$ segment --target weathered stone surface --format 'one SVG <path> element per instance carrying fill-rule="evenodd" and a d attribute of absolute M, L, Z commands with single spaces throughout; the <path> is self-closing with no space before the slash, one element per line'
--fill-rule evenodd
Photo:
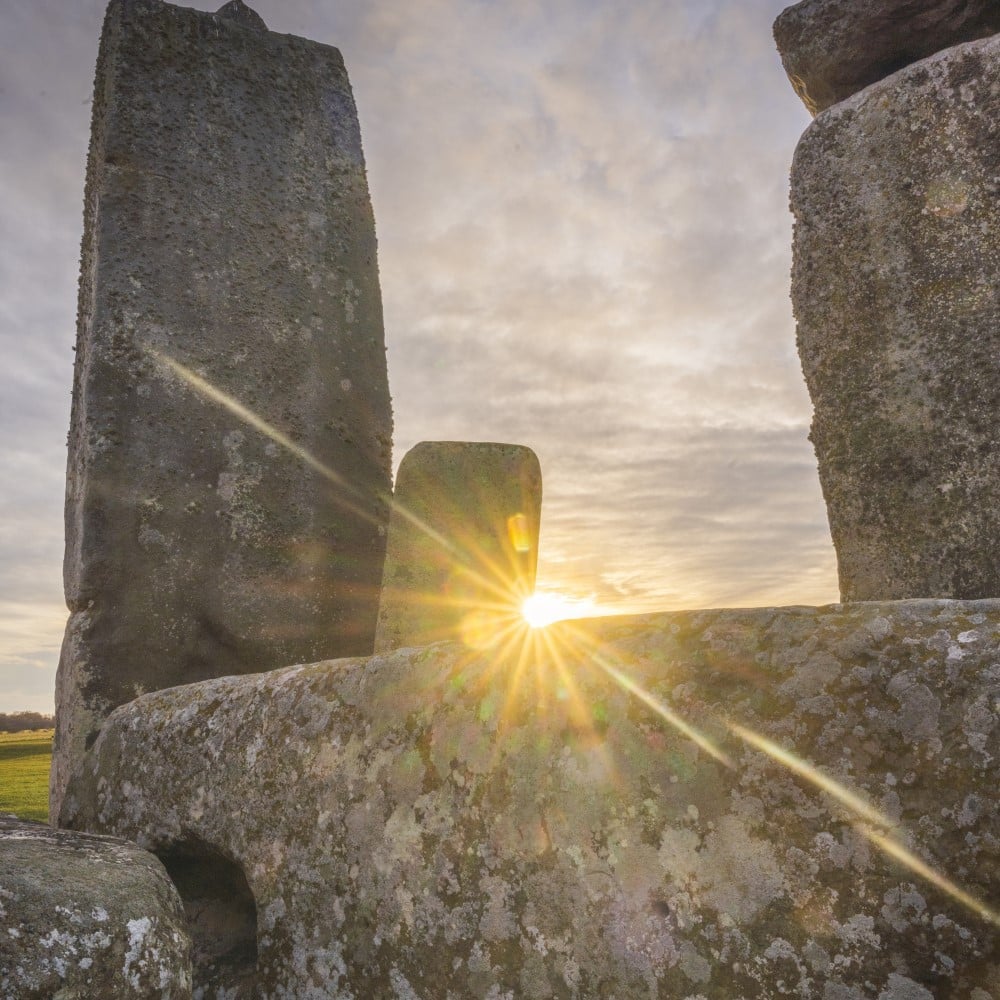
<path fill-rule="evenodd" d="M 266 24 L 258 14 L 240 0 L 231 0 L 219 8 L 217 15 L 234 20 L 245 26 L 260 30 L 266 30 Z"/>
<path fill-rule="evenodd" d="M 509 623 L 521 623 L 520 604 L 533 592 L 537 561 L 542 485 L 540 466 L 532 449 L 512 444 L 456 442 L 420 442 L 404 456 L 398 471 L 391 515 L 375 644 L 376 651 L 431 643 L 485 630 L 489 634 Z"/>
<path fill-rule="evenodd" d="M 1000 5 L 994 0 L 804 0 L 784 10 L 774 23 L 774 35 L 787 75 L 800 98 L 813 116 L 906 66 L 955 45 L 1000 33 Z"/>
<path fill-rule="evenodd" d="M 0 996 L 12 1000 L 94 1000 L 98 998 L 180 1000 L 192 997 L 190 947 L 181 900 L 159 860 L 132 844 L 112 838 L 55 830 L 43 825 L 0 815 Z"/>
<path fill-rule="evenodd" d="M 846 600 L 934 597 L 974 598 L 1000 596 L 1000 303 L 997 275 L 1000 270 L 1000 36 L 954 48 L 911 67 L 821 115 L 807 130 L 797 150 L 792 173 L 792 205 L 796 220 L 792 291 L 801 361 L 815 409 L 812 432 L 839 565 L 841 596 Z"/>
<path fill-rule="evenodd" d="M 70 612 L 58 682 L 53 804 L 56 808 L 70 768 L 111 708 L 149 690 L 221 674 L 239 673 L 372 650 L 388 514 L 391 427 L 374 231 L 355 106 L 340 53 L 328 46 L 269 32 L 241 2 L 212 15 L 152 0 L 113 0 L 108 10 L 98 63 L 86 197 L 77 356 L 68 470 L 65 584 Z M 204 381 L 187 379 L 178 363 Z"/>
<path fill-rule="evenodd" d="M 221 853 L 244 871 L 258 914 L 257 987 L 262 998 L 639 998 L 894 1000 L 925 997 L 998 1000 L 1000 931 L 971 900 L 964 904 L 884 852 L 877 841 L 884 833 L 995 911 L 1000 901 L 996 767 L 1000 754 L 1000 601 L 863 604 L 843 607 L 692 612 L 564 624 L 549 629 L 550 641 L 502 653 L 447 644 L 203 683 L 145 696 L 112 714 L 91 754 L 80 799 L 66 798 L 62 822 L 128 835 L 155 852 Z M 769 755 L 758 733 L 864 797 L 866 816 Z M 699 745 L 674 722 L 697 729 Z"/>

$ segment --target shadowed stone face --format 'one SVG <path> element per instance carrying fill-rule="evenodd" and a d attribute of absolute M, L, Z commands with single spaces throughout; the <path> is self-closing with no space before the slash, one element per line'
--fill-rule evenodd
<path fill-rule="evenodd" d="M 211 15 L 153 0 L 113 0 L 108 9 L 98 62 L 86 197 L 78 340 L 67 484 L 65 585 L 70 617 L 59 670 L 53 803 L 56 807 L 72 766 L 111 709 L 145 691 L 222 675 L 372 650 L 388 513 L 391 423 L 374 231 L 356 111 L 340 53 L 327 46 L 272 32 L 239 0 Z"/>
<path fill-rule="evenodd" d="M 1000 754 L 1000 602 L 929 602 L 691 612 L 561 623 L 522 648 L 475 650 L 457 642 L 207 682 L 146 695 L 110 716 L 85 765 L 79 798 L 66 798 L 62 822 L 134 838 L 204 896 L 226 897 L 224 951 L 246 956 L 246 892 L 206 893 L 211 880 L 185 878 L 170 858 L 191 866 L 219 856 L 243 873 L 258 918 L 254 997 L 475 999 L 764 998 L 996 998 L 1000 933 L 982 906 L 998 907 L 996 760 Z M 964 902 L 898 859 L 900 849 L 968 895 Z"/>
<path fill-rule="evenodd" d="M 1000 5 L 994 0 L 805 0 L 784 10 L 774 23 L 774 34 L 783 65 L 796 92 L 813 116 L 906 66 L 955 45 L 1000 32 Z"/>
<path fill-rule="evenodd" d="M 53 830 L 43 825 L 0 816 L 0 996 L 14 1000 L 51 1000 L 55 998 L 114 998 L 118 1000 L 190 1000 L 192 993 L 190 943 L 179 894 L 156 858 L 132 844 L 112 838 Z"/>
<path fill-rule="evenodd" d="M 542 492 L 541 472 L 536 455 L 526 447 L 498 443 L 422 442 L 409 451 L 400 465 L 394 494 L 375 647 L 377 652 L 404 646 L 417 646 L 497 627 L 497 620 L 520 622 L 520 604 L 534 590 Z"/>
<path fill-rule="evenodd" d="M 997 276 L 1000 271 L 1000 36 L 956 47 L 914 65 L 819 116 L 800 141 L 792 172 L 792 205 L 796 220 L 792 290 L 802 365 L 815 410 L 812 432 L 839 568 L 843 600 L 931 597 L 977 598 L 1000 595 L 1000 298 Z"/>

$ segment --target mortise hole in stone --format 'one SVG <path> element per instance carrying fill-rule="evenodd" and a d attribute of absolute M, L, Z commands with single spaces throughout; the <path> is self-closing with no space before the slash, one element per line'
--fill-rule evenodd
<path fill-rule="evenodd" d="M 255 900 L 241 867 L 207 844 L 190 842 L 175 845 L 157 853 L 182 898 L 192 940 L 193 987 L 196 997 L 201 989 L 205 996 L 224 996 L 229 1000 L 245 1000 L 257 995 L 257 910 Z"/>

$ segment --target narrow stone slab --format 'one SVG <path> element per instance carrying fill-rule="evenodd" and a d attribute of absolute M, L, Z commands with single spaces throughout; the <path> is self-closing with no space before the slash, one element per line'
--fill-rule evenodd
<path fill-rule="evenodd" d="M 804 0 L 784 10 L 774 23 L 774 34 L 782 62 L 795 90 L 813 116 L 908 65 L 950 47 L 1000 32 L 1000 5 L 994 0 Z"/>
<path fill-rule="evenodd" d="M 180 896 L 157 858 L 128 842 L 113 838 L 53 830 L 41 824 L 20 821 L 11 816 L 0 816 L 0 996 L 20 1000 L 49 1000 L 53 998 L 105 998 L 145 1000 L 190 1000 L 192 993 L 190 942 Z"/>
<path fill-rule="evenodd" d="M 267 31 L 259 17 L 236 0 L 214 15 L 151 0 L 113 0 L 108 9 L 98 64 L 86 197 L 78 341 L 68 470 L 65 587 L 71 613 L 58 676 L 53 805 L 56 809 L 72 765 L 113 707 L 153 688 L 372 650 L 388 513 L 391 423 L 374 229 L 355 105 L 341 55 L 326 45 Z"/>
<path fill-rule="evenodd" d="M 459 642 L 213 681 L 146 695 L 112 714 L 92 752 L 78 808 L 68 796 L 62 821 L 132 837 L 159 854 L 227 858 L 244 873 L 257 910 L 256 996 L 323 997 L 547 998 L 861 998 L 994 997 L 1000 977 L 1000 915 L 996 762 L 1000 757 L 1000 601 L 859 604 L 842 607 L 686 612 L 556 625 L 543 641 L 479 652 Z"/>
<path fill-rule="evenodd" d="M 793 161 L 791 201 L 796 220 L 792 290 L 803 369 L 815 409 L 812 432 L 839 568 L 843 600 L 931 597 L 976 598 L 1000 595 L 1000 297 L 1000 204 L 997 169 L 1000 152 L 1000 36 L 950 49 L 910 67 L 821 115 L 804 134 Z"/>
<path fill-rule="evenodd" d="M 420 645 L 464 635 L 471 638 L 483 628 L 491 635 L 499 620 L 520 622 L 520 605 L 533 591 L 536 571 L 542 489 L 541 470 L 534 452 L 523 446 L 496 443 L 422 442 L 409 451 L 401 462 L 396 481 L 375 644 L 376 651 Z"/>

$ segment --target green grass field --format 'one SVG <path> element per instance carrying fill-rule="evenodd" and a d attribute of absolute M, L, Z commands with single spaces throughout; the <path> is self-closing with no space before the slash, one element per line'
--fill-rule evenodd
<path fill-rule="evenodd" d="M 52 748 L 53 730 L 39 730 L 19 733 L 0 733 L 0 813 L 13 813 L 21 818 L 48 821 L 48 782 Z"/>

